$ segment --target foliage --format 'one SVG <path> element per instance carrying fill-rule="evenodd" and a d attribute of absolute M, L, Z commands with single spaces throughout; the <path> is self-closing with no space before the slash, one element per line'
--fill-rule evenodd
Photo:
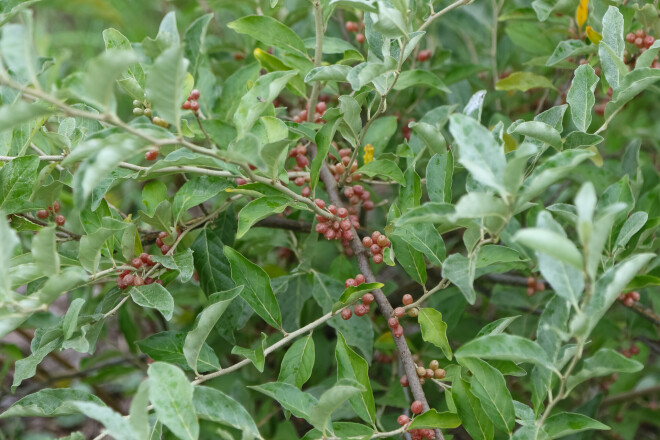
<path fill-rule="evenodd" d="M 238 439 L 454 438 L 458 439 L 655 438 L 660 431 L 657 414 L 660 293 L 658 140 L 655 125 L 660 23 L 657 2 L 457 0 L 453 3 L 412 0 L 305 0 L 165 2 L 7 0 L 0 5 L 0 324 L 3 389 L 0 412 L 1 438 Z"/>

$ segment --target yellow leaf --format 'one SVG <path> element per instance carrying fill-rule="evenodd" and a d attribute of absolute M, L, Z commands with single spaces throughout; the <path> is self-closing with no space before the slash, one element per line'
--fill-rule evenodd
<path fill-rule="evenodd" d="M 590 160 L 598 167 L 602 167 L 603 165 L 603 158 L 600 153 L 597 147 L 595 146 L 591 146 L 586 149 L 592 151 L 596 154 L 595 155 L 590 157 Z"/>
<path fill-rule="evenodd" d="M 579 29 L 583 26 L 587 19 L 588 13 L 588 6 L 589 0 L 580 0 L 580 2 L 576 11 L 576 19 Z"/>
<path fill-rule="evenodd" d="M 601 34 L 594 30 L 591 26 L 587 26 L 586 29 L 586 33 L 589 40 L 595 44 L 599 44 L 602 39 L 603 38 Z"/>
<path fill-rule="evenodd" d="M 363 156 L 364 164 L 366 164 L 372 161 L 373 161 L 374 149 L 374 147 L 370 144 L 368 144 L 364 146 L 364 154 Z"/>

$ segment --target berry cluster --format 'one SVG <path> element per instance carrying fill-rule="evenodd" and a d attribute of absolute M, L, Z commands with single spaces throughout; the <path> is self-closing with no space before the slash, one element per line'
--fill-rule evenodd
<path fill-rule="evenodd" d="M 355 40 L 356 38 L 356 42 L 361 44 L 365 42 L 366 39 L 364 34 L 358 32 L 364 27 L 363 23 L 357 23 L 355 22 L 349 21 L 345 23 L 345 27 L 348 32 L 356 33 Z"/>
<path fill-rule="evenodd" d="M 436 360 L 431 360 L 427 369 L 422 361 L 417 362 L 417 367 L 416 372 L 420 382 L 423 385 L 426 379 L 430 379 L 434 378 L 440 380 L 444 379 L 446 376 L 446 371 L 439 367 L 439 362 Z"/>
<path fill-rule="evenodd" d="M 314 122 L 319 123 L 323 123 L 322 117 L 325 113 L 327 106 L 326 102 L 328 98 L 327 96 L 320 96 L 319 99 L 320 101 L 316 104 L 314 118 Z M 307 121 L 309 108 L 309 104 L 307 104 L 306 108 L 300 112 L 292 118 L 293 122 L 300 123 Z"/>
<path fill-rule="evenodd" d="M 167 237 L 170 235 L 169 234 L 163 231 L 161 231 L 158 236 L 156 240 L 156 244 L 160 249 L 163 255 L 167 254 L 170 251 L 171 247 L 163 242 L 163 238 Z"/>
<path fill-rule="evenodd" d="M 542 281 L 537 279 L 537 278 L 531 276 L 527 278 L 527 287 L 526 292 L 528 296 L 532 296 L 537 292 L 543 292 L 545 289 L 545 283 Z"/>
<path fill-rule="evenodd" d="M 160 280 L 154 280 L 153 278 L 149 277 L 144 278 L 143 276 L 136 273 L 133 273 L 129 270 L 120 271 L 117 281 L 117 286 L 123 290 L 131 286 L 139 286 L 152 284 L 155 282 L 162 285 L 164 283 Z M 144 273 L 144 268 L 153 266 L 157 263 L 153 261 L 152 256 L 146 253 L 142 253 L 140 256 L 133 259 L 131 265 L 137 270 L 142 268 Z"/>
<path fill-rule="evenodd" d="M 382 253 L 384 249 L 391 246 L 391 243 L 389 239 L 378 231 L 374 231 L 371 237 L 364 237 L 362 241 L 365 248 L 369 249 L 372 255 L 372 259 L 375 264 L 379 264 L 383 262 L 383 257 Z"/>
<path fill-rule="evenodd" d="M 333 174 L 336 181 L 339 181 L 344 174 L 350 162 L 352 150 L 349 148 L 338 149 L 340 160 L 336 162 L 336 158 L 332 155 L 328 153 L 328 167 Z M 360 181 L 362 176 L 360 173 L 356 173 L 358 166 L 357 162 L 353 162 L 350 166 L 349 176 L 345 180 L 345 182 L 350 184 L 354 181 Z"/>
<path fill-rule="evenodd" d="M 412 295 L 406 293 L 402 298 L 402 302 L 404 306 L 410 306 L 414 301 Z M 399 318 L 403 317 L 406 313 L 406 307 L 396 307 L 393 312 L 394 316 Z M 414 318 L 418 316 L 418 308 L 409 308 L 407 313 L 410 317 Z"/>
<path fill-rule="evenodd" d="M 357 215 L 349 215 L 347 208 L 338 208 L 334 205 L 329 205 L 326 210 L 342 220 L 337 220 L 329 219 L 319 214 L 315 215 L 318 222 L 315 227 L 316 232 L 323 234 L 327 240 L 337 239 L 335 240 L 341 240 L 343 248 L 350 249 L 350 242 L 355 237 L 351 228 L 359 229 L 360 225 Z M 321 199 L 315 199 L 315 203 L 321 210 L 326 208 L 325 202 Z"/>
<path fill-rule="evenodd" d="M 433 429 L 415 429 L 409 431 L 410 435 L 413 440 L 435 439 L 435 434 Z M 423 410 L 423 406 L 421 402 L 416 400 L 411 405 L 411 410 L 413 414 L 420 414 Z M 410 419 L 406 414 L 401 414 L 397 419 L 397 423 L 401 426 L 406 426 L 410 423 Z"/>
<path fill-rule="evenodd" d="M 412 133 L 412 128 L 408 127 L 410 123 L 415 121 L 415 119 L 411 118 L 402 126 L 401 132 L 402 131 L 403 138 L 409 141 Z"/>
<path fill-rule="evenodd" d="M 299 144 L 295 147 L 289 152 L 289 158 L 295 158 L 296 165 L 290 170 L 294 171 L 302 171 L 309 165 L 309 161 L 306 155 L 307 153 L 307 148 L 304 144 Z M 311 194 L 311 188 L 305 184 L 309 183 L 310 179 L 309 175 L 303 176 L 299 176 L 294 179 L 294 184 L 301 187 L 304 186 L 301 191 L 301 195 L 304 197 L 309 197 Z"/>
<path fill-rule="evenodd" d="M 42 219 L 48 219 L 52 215 L 54 215 L 54 219 L 55 223 L 59 226 L 63 226 L 66 220 L 64 216 L 57 214 L 60 210 L 60 205 L 56 200 L 52 205 L 47 207 L 47 209 L 42 210 L 38 210 L 36 213 L 37 218 Z"/>
<path fill-rule="evenodd" d="M 355 305 L 352 312 L 349 308 L 345 308 L 341 313 L 342 319 L 347 320 L 351 318 L 354 311 L 356 316 L 360 317 L 366 315 L 370 310 L 370 305 L 375 299 L 373 293 L 366 293 L 361 297 L 361 302 Z M 354 286 L 358 286 L 366 282 L 366 280 L 363 274 L 358 274 L 354 279 L 350 278 L 345 281 L 345 286 L 346 288 Z"/>
<path fill-rule="evenodd" d="M 605 391 L 607 391 L 612 384 L 616 381 L 618 377 L 617 373 L 613 373 L 612 375 L 604 379 L 600 384 L 600 388 Z"/>
<path fill-rule="evenodd" d="M 145 159 L 149 161 L 152 161 L 156 159 L 157 158 L 159 153 L 158 149 L 153 149 L 155 150 L 150 150 L 145 153 Z"/>
<path fill-rule="evenodd" d="M 366 212 L 374 209 L 374 202 L 370 198 L 370 192 L 365 189 L 362 185 L 346 186 L 344 192 L 345 197 L 348 199 L 351 206 L 348 209 L 350 214 L 357 214 L 359 205 L 361 203 Z"/>
<path fill-rule="evenodd" d="M 623 349 L 621 352 L 625 357 L 630 358 L 631 356 L 639 354 L 640 351 L 637 345 L 633 343 L 631 343 L 630 347 L 627 349 Z"/>
<path fill-rule="evenodd" d="M 640 295 L 637 291 L 632 291 L 625 294 L 621 294 L 618 296 L 618 300 L 622 302 L 626 307 L 632 307 L 634 303 L 639 301 L 640 299 Z"/>
<path fill-rule="evenodd" d="M 151 119 L 153 124 L 164 128 L 168 128 L 170 124 L 165 121 L 161 118 L 157 116 L 153 116 L 153 113 L 149 103 L 142 102 L 138 100 L 133 100 L 133 114 L 136 116 L 145 116 Z"/>
<path fill-rule="evenodd" d="M 199 103 L 198 101 L 201 95 L 199 90 L 193 89 L 189 95 L 188 99 L 182 104 L 182 109 L 186 110 L 190 110 L 196 113 L 199 109 Z"/>
<path fill-rule="evenodd" d="M 627 42 L 636 46 L 640 49 L 646 49 L 650 48 L 653 44 L 655 40 L 653 36 L 647 35 L 643 29 L 639 29 L 633 33 L 628 33 L 625 38 Z"/>

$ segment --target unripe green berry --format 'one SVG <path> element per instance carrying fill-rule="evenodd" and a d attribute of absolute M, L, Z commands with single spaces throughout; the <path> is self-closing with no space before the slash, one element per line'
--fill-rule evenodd
<path fill-rule="evenodd" d="M 133 109 L 133 114 L 136 116 L 140 116 L 144 115 L 145 111 L 141 108 L 137 107 Z"/>

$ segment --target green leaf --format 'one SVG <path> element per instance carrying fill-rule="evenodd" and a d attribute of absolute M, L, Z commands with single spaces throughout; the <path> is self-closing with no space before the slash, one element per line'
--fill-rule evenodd
<path fill-rule="evenodd" d="M 277 329 L 282 329 L 282 320 L 281 313 L 270 283 L 270 278 L 263 269 L 248 260 L 238 252 L 228 246 L 224 246 L 223 250 L 225 255 L 230 262 L 232 278 L 237 285 L 244 285 L 245 289 L 241 292 L 241 296 L 259 316 L 263 318 L 268 324 Z"/>
<path fill-rule="evenodd" d="M 443 154 L 435 154 L 428 162 L 426 170 L 426 185 L 429 197 L 432 202 L 447 203 L 451 203 L 452 195 L 453 159 L 453 154 L 449 151 Z"/>
<path fill-rule="evenodd" d="M 143 101 L 145 97 L 144 87 L 145 79 L 145 75 L 140 63 L 135 62 L 122 72 L 117 80 L 118 85 L 135 100 Z M 133 51 L 130 41 L 125 36 L 115 29 L 110 28 L 103 31 L 103 35 L 106 51 L 110 51 L 114 52 L 121 51 Z"/>
<path fill-rule="evenodd" d="M 63 337 L 59 336 L 38 347 L 32 346 L 32 353 L 28 357 L 16 361 L 12 386 L 12 392 L 26 379 L 33 377 L 36 372 L 36 368 L 49 353 L 60 347 L 63 341 Z"/>
<path fill-rule="evenodd" d="M 181 105 L 185 99 L 184 92 L 184 83 L 187 72 L 188 61 L 183 56 L 183 46 L 173 45 L 162 52 L 154 61 L 147 73 L 146 84 L 146 90 L 147 98 L 151 103 L 154 114 L 177 128 L 177 132 L 180 132 L 180 113 Z"/>
<path fill-rule="evenodd" d="M 318 402 L 317 399 L 310 394 L 302 391 L 290 384 L 281 382 L 269 382 L 261 385 L 251 386 L 247 387 L 253 389 L 266 395 L 274 399 L 285 409 L 291 412 L 294 416 L 308 420 L 310 411 Z"/>
<path fill-rule="evenodd" d="M 260 343 L 257 343 L 255 349 L 247 348 L 236 346 L 233 347 L 231 353 L 237 355 L 243 356 L 251 361 L 255 367 L 260 373 L 263 372 L 265 364 L 265 350 L 267 347 L 267 338 L 266 334 L 262 332 L 261 337 Z"/>
<path fill-rule="evenodd" d="M 411 167 L 406 170 L 405 175 L 406 184 L 399 187 L 398 203 L 397 205 L 403 214 L 407 212 L 407 211 L 420 205 L 422 193 L 421 186 L 421 179 L 414 169 L 414 167 Z"/>
<path fill-rule="evenodd" d="M 194 387 L 193 398 L 193 403 L 197 414 L 200 418 L 232 427 L 237 429 L 243 432 L 244 438 L 261 439 L 257 426 L 250 415 L 242 405 L 231 397 L 216 389 L 199 385 Z"/>
<path fill-rule="evenodd" d="M 298 71 L 279 71 L 269 73 L 258 78 L 252 87 L 241 99 L 237 109 L 233 116 L 233 121 L 238 133 L 238 137 L 241 138 L 247 134 L 265 110 L 270 106 L 272 102 L 280 93 L 290 79 L 297 75 Z M 265 19 L 269 17 L 261 17 Z"/>
<path fill-rule="evenodd" d="M 135 342 L 141 351 L 156 361 L 160 361 L 174 364 L 182 368 L 189 369 L 184 352 L 184 345 L 187 334 L 184 332 L 166 331 L 150 335 L 149 337 Z M 217 356 L 208 344 L 204 342 L 198 356 L 196 370 L 201 373 L 220 370 L 220 365 Z"/>
<path fill-rule="evenodd" d="M 358 383 L 347 381 L 339 381 L 337 384 L 323 393 L 316 404 L 309 409 L 309 416 L 308 421 L 315 427 L 325 433 L 331 428 L 331 416 L 343 403 L 364 390 Z"/>
<path fill-rule="evenodd" d="M 153 283 L 153 284 L 140 286 L 131 288 L 129 292 L 134 302 L 138 305 L 145 307 L 157 309 L 165 318 L 166 320 L 170 320 L 173 314 L 174 304 L 173 298 L 166 288 L 157 283 Z"/>
<path fill-rule="evenodd" d="M 137 435 L 130 424 L 128 420 L 124 418 L 118 413 L 106 406 L 90 402 L 72 402 L 71 404 L 88 417 L 95 419 L 105 427 L 109 435 L 117 439 L 138 440 Z"/>
<path fill-rule="evenodd" d="M 588 430 L 609 430 L 609 427 L 593 419 L 582 414 L 565 412 L 563 413 L 555 414 L 547 419 L 544 424 L 544 429 L 548 435 L 548 438 L 552 439 L 564 437 L 568 435 Z"/>
<path fill-rule="evenodd" d="M 251 201 L 242 208 L 238 215 L 238 229 L 236 238 L 240 238 L 256 223 L 272 214 L 277 214 L 282 213 L 287 206 L 289 206 L 291 199 L 283 196 L 264 196 Z"/>
<path fill-rule="evenodd" d="M 422 253 L 418 251 L 398 236 L 391 235 L 393 254 L 401 266 L 414 281 L 422 285 L 425 285 L 427 279 L 426 264 Z"/>
<path fill-rule="evenodd" d="M 183 216 L 189 209 L 198 205 L 214 197 L 231 186 L 227 180 L 218 177 L 210 176 L 195 176 L 186 182 L 177 192 L 173 200 L 172 208 L 174 217 L 174 223 L 179 223 Z"/>
<path fill-rule="evenodd" d="M 172 255 L 154 255 L 153 260 L 159 263 L 166 268 L 179 271 L 181 281 L 186 282 L 193 276 L 194 270 L 194 256 L 193 258 L 194 253 L 192 249 L 188 248 L 185 252 L 179 252 Z"/>
<path fill-rule="evenodd" d="M 506 194 L 503 184 L 506 161 L 503 150 L 493 137 L 492 133 L 472 118 L 461 114 L 452 114 L 450 118 L 450 131 L 458 146 L 458 161 L 469 171 L 473 178 L 482 184 L 497 190 L 502 195 Z"/>
<path fill-rule="evenodd" d="M 463 426 L 473 440 L 493 440 L 494 434 L 494 429 L 492 423 L 482 408 L 479 401 L 473 394 L 470 389 L 470 384 L 459 377 L 452 381 L 451 397 Z"/>
<path fill-rule="evenodd" d="M 526 136 L 530 138 L 535 139 L 550 145 L 556 149 L 561 150 L 563 145 L 561 135 L 557 130 L 544 122 L 536 121 L 528 121 L 510 125 L 508 132 L 510 134 L 516 134 Z"/>
<path fill-rule="evenodd" d="M 371 388 L 367 362 L 348 346 L 342 334 L 338 332 L 335 352 L 335 356 L 337 363 L 337 378 L 339 382 L 343 379 L 355 381 L 364 387 L 364 391 L 350 397 L 349 402 L 356 414 L 366 422 L 375 425 L 376 421 L 376 414 L 373 393 Z"/>
<path fill-rule="evenodd" d="M 443 263 L 442 275 L 452 282 L 461 292 L 469 304 L 473 304 L 476 300 L 476 293 L 473 287 L 476 269 L 475 259 L 466 257 L 460 254 L 456 253 L 450 255 Z"/>
<path fill-rule="evenodd" d="M 547 77 L 529 72 L 515 72 L 502 79 L 498 80 L 495 86 L 496 90 L 508 91 L 511 90 L 516 90 L 524 92 L 531 89 L 538 88 L 543 88 L 556 89 L 552 83 Z"/>
<path fill-rule="evenodd" d="M 215 325 L 234 298 L 240 294 L 244 286 L 238 286 L 231 290 L 214 294 L 209 297 L 209 303 L 198 316 L 195 326 L 187 335 L 183 347 L 183 353 L 188 364 L 198 376 L 197 367 L 202 349 L 208 336 Z"/>
<path fill-rule="evenodd" d="M 610 6 L 603 17 L 603 37 L 598 50 L 605 77 L 608 83 L 614 90 L 618 89 L 623 78 L 623 76 L 617 65 L 617 60 L 622 61 L 625 48 L 625 44 L 623 36 L 624 26 L 624 18 L 616 6 Z M 608 51 L 606 47 L 611 48 L 612 52 Z"/>
<path fill-rule="evenodd" d="M 443 321 L 441 312 L 431 308 L 423 308 L 419 310 L 418 321 L 420 325 L 422 337 L 424 341 L 429 342 L 442 349 L 445 356 L 448 360 L 452 360 L 452 351 L 446 334 L 447 328 L 447 324 Z"/>
<path fill-rule="evenodd" d="M 430 409 L 422 414 L 416 416 L 407 428 L 408 430 L 425 428 L 448 429 L 456 428 L 461 425 L 461 420 L 457 414 L 449 412 L 439 412 L 434 409 Z"/>
<path fill-rule="evenodd" d="M 590 357 L 584 360 L 582 364 L 582 368 L 576 373 L 568 377 L 566 384 L 566 389 L 568 393 L 578 385 L 592 378 L 599 377 L 608 376 L 614 373 L 634 373 L 642 370 L 643 364 L 635 360 L 627 358 L 617 351 L 607 348 L 601 348 Z"/>
<path fill-rule="evenodd" d="M 31 209 L 25 200 L 29 200 L 35 182 L 37 177 L 37 171 L 39 164 L 39 158 L 35 156 L 25 156 L 19 157 L 4 165 L 0 170 L 0 197 L 0 209 L 7 215 Z"/>
<path fill-rule="evenodd" d="M 395 163 L 387 159 L 380 159 L 368 163 L 359 168 L 358 172 L 367 176 L 382 176 L 390 179 L 404 186 L 406 186 L 405 178 L 403 173 Z"/>
<path fill-rule="evenodd" d="M 639 55 L 635 62 L 635 69 L 652 67 L 651 66 L 657 56 L 660 49 L 660 41 L 656 40 L 647 50 Z"/>
<path fill-rule="evenodd" d="M 241 34 L 246 34 L 268 46 L 275 46 L 293 54 L 306 58 L 307 56 L 306 49 L 304 43 L 293 30 L 274 18 L 267 16 L 257 15 L 240 18 L 227 24 L 228 27 Z"/>
<path fill-rule="evenodd" d="M 35 262 L 44 275 L 49 276 L 58 273 L 60 269 L 60 260 L 56 245 L 55 227 L 46 227 L 41 229 L 33 239 L 32 242 L 32 254 Z"/>
<path fill-rule="evenodd" d="M 281 366 L 278 378 L 278 382 L 282 382 L 291 384 L 301 389 L 304 384 L 311 376 L 315 360 L 315 345 L 311 332 L 307 337 L 296 341 L 287 351 L 282 359 Z"/>
<path fill-rule="evenodd" d="M 11 105 L 4 105 L 0 107 L 0 132 L 16 128 L 22 124 L 28 123 L 36 119 L 50 115 L 53 112 L 49 108 L 40 103 L 28 103 L 24 101 L 19 101 Z"/>
<path fill-rule="evenodd" d="M 488 335 L 477 338 L 467 343 L 457 350 L 455 354 L 457 358 L 461 358 L 474 357 L 482 359 L 509 360 L 516 362 L 528 362 L 548 367 L 554 369 L 552 364 L 544 350 L 535 342 L 520 336 L 504 334 L 498 334 L 494 335 Z"/>
<path fill-rule="evenodd" d="M 539 228 L 527 228 L 518 231 L 514 236 L 514 241 L 529 247 L 534 250 L 554 258 L 559 261 L 566 263 L 578 269 L 583 269 L 583 261 L 582 256 L 575 244 L 559 233 L 552 231 Z"/>
<path fill-rule="evenodd" d="M 102 111 L 114 113 L 116 108 L 116 99 L 114 95 L 114 87 L 115 81 L 119 80 L 123 77 L 130 66 L 135 64 L 138 60 L 137 56 L 132 50 L 108 50 L 90 61 L 88 65 L 86 74 L 83 80 L 83 85 L 85 93 L 82 98 Z"/>
<path fill-rule="evenodd" d="M 377 12 L 378 10 L 375 4 L 375 0 L 330 0 L 330 6 L 335 7 L 346 9 L 357 9 L 362 10 L 366 12 Z"/>
<path fill-rule="evenodd" d="M 485 326 L 477 333 L 476 337 L 487 335 L 496 334 L 500 334 L 504 332 L 513 321 L 517 319 L 520 315 L 509 317 L 499 319 L 490 323 Z"/>
<path fill-rule="evenodd" d="M 346 82 L 348 73 L 351 71 L 351 67 L 344 65 L 339 65 L 335 64 L 335 65 L 315 67 L 307 73 L 304 79 L 305 83 L 316 81 L 335 81 Z"/>
<path fill-rule="evenodd" d="M 149 437 L 150 426 L 149 419 L 149 390 L 152 381 L 149 378 L 141 382 L 131 402 L 129 410 L 129 422 L 140 439 L 145 439 Z"/>
<path fill-rule="evenodd" d="M 198 18 L 190 24 L 186 30 L 183 38 L 185 50 L 184 54 L 186 59 L 190 61 L 189 69 L 192 75 L 195 77 L 199 63 L 204 51 L 204 46 L 207 29 L 210 22 L 213 17 L 213 13 L 208 13 Z"/>
<path fill-rule="evenodd" d="M 395 225 L 398 226 L 423 223 L 440 223 L 449 222 L 449 217 L 455 212 L 453 205 L 447 203 L 427 202 L 420 206 L 411 209 L 396 220 Z"/>
<path fill-rule="evenodd" d="M 496 369 L 485 362 L 475 358 L 460 358 L 459 362 L 473 373 L 473 378 L 471 384 L 471 391 L 480 401 L 483 409 L 496 427 L 512 434 L 515 424 L 515 418 L 513 401 L 505 380 L 502 374 Z"/>
<path fill-rule="evenodd" d="M 193 402 L 193 392 L 194 388 L 180 369 L 172 365 L 161 362 L 155 362 L 148 367 L 148 376 L 152 379 L 155 386 L 151 386 L 149 390 L 149 396 L 159 420 L 179 438 L 195 440 L 199 437 L 199 425 Z"/>
<path fill-rule="evenodd" d="M 566 100 L 570 107 L 571 115 L 574 124 L 579 131 L 587 132 L 592 120 L 592 109 L 595 102 L 595 98 L 594 93 L 599 79 L 590 65 L 586 64 L 580 66 L 575 70 L 574 77 L 567 95 Z"/>
<path fill-rule="evenodd" d="M 404 70 L 400 75 L 394 87 L 394 90 L 403 90 L 412 87 L 429 87 L 447 93 L 452 93 L 437 75 L 429 71 L 416 69 L 414 70 Z"/>
<path fill-rule="evenodd" d="M 642 211 L 638 211 L 630 215 L 629 217 L 621 228 L 615 242 L 615 246 L 620 248 L 624 248 L 630 240 L 646 223 L 648 219 L 648 214 Z"/>
<path fill-rule="evenodd" d="M 565 40 L 559 42 L 551 56 L 547 60 L 545 64 L 547 66 L 554 66 L 567 58 L 577 55 L 593 53 L 597 52 L 597 46 L 593 45 L 587 46 L 583 40 Z"/>
<path fill-rule="evenodd" d="M 0 418 L 19 417 L 51 417 L 75 414 L 79 412 L 73 401 L 95 403 L 99 405 L 104 405 L 103 401 L 94 395 L 82 390 L 70 389 L 65 388 L 51 389 L 46 388 L 22 398 L 14 403 L 1 414 Z"/>
<path fill-rule="evenodd" d="M 384 285 L 381 283 L 373 282 L 375 283 L 364 283 L 358 286 L 350 286 L 345 289 L 337 301 L 333 304 L 332 308 L 332 312 L 334 313 L 346 306 L 351 304 L 361 298 L 364 294 L 373 290 L 382 288 Z"/>
<path fill-rule="evenodd" d="M 79 313 L 86 301 L 82 298 L 75 298 L 71 303 L 64 317 L 62 324 L 62 328 L 64 339 L 67 340 L 71 338 L 78 327 L 78 319 Z"/>
<path fill-rule="evenodd" d="M 641 92 L 648 89 L 654 83 L 660 79 L 660 69 L 640 68 L 632 71 L 624 77 L 612 96 L 612 100 L 607 103 L 605 110 L 605 118 L 608 118 Z"/>
<path fill-rule="evenodd" d="M 341 121 L 339 110 L 329 109 L 324 115 L 324 119 L 326 122 L 317 133 L 315 137 L 315 142 L 317 146 L 317 155 L 313 158 L 310 169 L 310 187 L 313 191 L 315 189 L 319 179 L 321 169 L 325 162 L 325 159 L 330 149 L 331 143 L 336 132 L 337 127 Z"/>
<path fill-rule="evenodd" d="M 437 266 L 442 266 L 442 263 L 446 256 L 446 248 L 442 237 L 435 227 L 427 223 L 420 223 L 415 225 L 405 225 L 394 229 L 394 233 L 390 234 L 393 237 L 397 237 L 404 241 L 410 246 L 418 251 L 423 253 L 429 260 L 433 264 Z"/>
<path fill-rule="evenodd" d="M 191 246 L 193 252 L 194 265 L 200 279 L 200 285 L 207 296 L 217 292 L 230 290 L 235 286 L 231 278 L 231 271 L 229 263 L 222 251 L 225 244 L 233 245 L 236 225 L 236 220 L 232 208 L 222 214 L 214 224 L 213 228 L 206 226 Z"/>

